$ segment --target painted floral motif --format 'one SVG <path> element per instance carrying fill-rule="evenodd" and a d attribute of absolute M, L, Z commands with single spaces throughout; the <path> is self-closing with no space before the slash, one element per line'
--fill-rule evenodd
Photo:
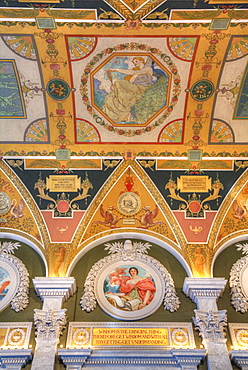
<path fill-rule="evenodd" d="M 28 35 L 12 35 L 10 36 L 3 36 L 2 38 L 5 43 L 9 48 L 22 57 L 33 60 L 36 60 L 37 58 L 36 50 L 35 49 L 33 37 Z"/>
<path fill-rule="evenodd" d="M 190 61 L 192 60 L 195 48 L 197 38 L 195 37 L 174 37 L 169 39 L 169 46 L 174 54 L 178 57 L 185 60 Z"/>
<path fill-rule="evenodd" d="M 228 61 L 238 59 L 242 57 L 248 53 L 248 37 L 244 37 L 240 36 L 242 37 L 233 37 L 228 53 L 227 58 Z"/>
<path fill-rule="evenodd" d="M 182 142 L 182 136 L 183 122 L 182 120 L 178 120 L 168 124 L 160 133 L 159 142 Z"/>
<path fill-rule="evenodd" d="M 47 142 L 48 140 L 48 130 L 47 123 L 45 119 L 41 119 L 31 123 L 27 129 L 24 138 L 24 140 L 28 142 Z"/>
<path fill-rule="evenodd" d="M 96 129 L 88 122 L 84 120 L 77 119 L 76 122 L 77 137 L 77 141 L 78 143 L 87 142 L 99 142 L 100 140 L 99 135 Z"/>
<path fill-rule="evenodd" d="M 212 124 L 211 131 L 210 143 L 213 143 L 234 142 L 234 136 L 232 131 L 228 124 L 222 121 L 214 119 Z"/>
<path fill-rule="evenodd" d="M 97 38 L 95 37 L 75 37 L 71 36 L 67 38 L 69 51 L 70 53 L 70 57 L 71 61 L 81 59 L 89 55 L 94 49 L 96 45 Z"/>

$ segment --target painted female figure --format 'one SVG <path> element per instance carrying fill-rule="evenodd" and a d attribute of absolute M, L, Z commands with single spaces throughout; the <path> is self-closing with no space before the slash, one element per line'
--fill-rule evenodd
<path fill-rule="evenodd" d="M 154 294 L 156 291 L 155 285 L 151 278 L 139 276 L 139 270 L 135 267 L 130 267 L 129 272 L 130 276 L 125 275 L 123 276 L 114 272 L 110 274 L 110 283 L 118 286 L 118 288 L 114 290 L 112 289 L 106 293 L 106 296 L 110 302 L 114 306 L 124 310 L 134 310 L 141 309 L 150 303 L 154 297 Z M 123 274 L 125 269 L 125 268 L 121 270 Z"/>
<path fill-rule="evenodd" d="M 132 61 L 134 68 L 130 69 L 110 69 L 106 72 L 111 82 L 112 82 L 111 72 L 118 72 L 126 75 L 123 79 L 119 79 L 112 83 L 112 91 L 106 96 L 104 101 L 103 112 L 107 114 L 107 116 L 115 122 L 130 122 L 134 121 L 134 117 L 132 116 L 131 109 L 139 99 L 143 93 L 147 90 L 148 87 L 152 85 L 153 75 L 153 71 L 151 66 L 145 66 L 145 59 L 141 57 L 134 57 Z"/>

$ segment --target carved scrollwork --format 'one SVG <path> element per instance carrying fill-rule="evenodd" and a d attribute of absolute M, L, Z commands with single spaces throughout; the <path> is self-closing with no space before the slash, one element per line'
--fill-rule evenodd
<path fill-rule="evenodd" d="M 107 268 L 113 264 L 134 261 L 142 264 L 146 266 L 150 266 L 157 275 L 162 287 L 164 304 L 164 308 L 172 312 L 178 310 L 180 303 L 176 293 L 173 280 L 171 276 L 164 266 L 157 260 L 147 255 L 147 251 L 150 247 L 149 243 L 135 242 L 131 242 L 129 239 L 124 242 L 107 243 L 105 250 L 108 250 L 109 256 L 103 258 L 93 265 L 86 279 L 83 293 L 80 302 L 82 310 L 89 312 L 95 310 L 97 303 L 96 293 L 97 289 L 97 281 L 100 274 Z"/>
<path fill-rule="evenodd" d="M 36 331 L 37 337 L 48 340 L 50 339 L 54 339 L 59 338 L 60 334 L 61 336 L 62 331 L 66 324 L 66 314 L 65 316 L 66 309 L 56 310 L 43 310 L 35 309 L 34 319 L 34 323 L 36 327 Z"/>
<path fill-rule="evenodd" d="M 207 339 L 211 341 L 218 342 L 225 338 L 225 334 L 224 329 L 227 325 L 227 321 L 226 310 L 219 311 L 215 312 L 210 311 L 206 312 L 205 311 L 195 310 L 195 318 L 193 318 L 194 323 L 196 327 L 200 332 L 200 336 L 204 339 Z"/>
<path fill-rule="evenodd" d="M 195 310 L 195 318 L 193 318 L 194 323 L 196 327 L 199 331 L 200 336 L 205 340 L 209 340 L 211 341 L 218 342 L 221 340 L 225 339 L 225 335 L 224 328 L 226 327 L 227 323 L 227 319 L 226 310 L 219 311 L 215 312 L 210 311 L 206 312 L 205 311 Z"/>
<path fill-rule="evenodd" d="M 26 267 L 21 260 L 13 255 L 15 249 L 21 246 L 19 243 L 5 242 L 0 243 L 0 260 L 5 266 L 9 267 L 9 271 L 5 270 L 2 284 L 5 284 L 7 288 L 12 283 L 17 285 L 11 289 L 13 293 L 11 300 L 11 307 L 14 311 L 18 312 L 24 310 L 27 306 L 29 302 L 29 275 L 28 271 Z M 7 280 L 6 276 L 10 274 L 10 276 L 12 272 L 13 282 Z M 6 293 L 6 300 L 8 297 Z M 2 309 L 5 307 L 4 305 Z"/>
<path fill-rule="evenodd" d="M 243 313 L 247 312 L 248 308 L 248 298 L 247 294 L 244 289 L 242 282 L 245 270 L 248 271 L 248 243 L 243 244 L 236 244 L 238 250 L 242 250 L 245 256 L 241 258 L 234 264 L 233 264 L 232 268 L 230 272 L 230 276 L 229 283 L 231 291 L 231 302 L 235 309 Z"/>

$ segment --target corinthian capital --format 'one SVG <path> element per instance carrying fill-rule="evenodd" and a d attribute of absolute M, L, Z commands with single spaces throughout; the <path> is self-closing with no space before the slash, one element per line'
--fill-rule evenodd
<path fill-rule="evenodd" d="M 35 309 L 34 320 L 34 325 L 35 323 L 37 337 L 49 340 L 50 339 L 55 339 L 60 337 L 62 331 L 66 324 L 66 314 L 65 316 L 66 309 L 56 310 L 43 310 Z"/>
<path fill-rule="evenodd" d="M 224 330 L 227 324 L 227 321 L 226 310 L 219 311 L 215 312 L 210 311 L 206 312 L 207 311 L 194 310 L 195 314 L 195 318 L 193 318 L 194 323 L 196 327 L 200 332 L 200 337 L 201 335 L 204 340 L 214 341 L 215 342 L 219 342 L 223 341 L 224 338 L 225 340 L 225 335 Z"/>

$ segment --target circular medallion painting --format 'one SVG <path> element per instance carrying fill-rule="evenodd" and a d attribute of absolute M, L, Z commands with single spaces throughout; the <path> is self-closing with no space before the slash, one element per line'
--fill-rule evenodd
<path fill-rule="evenodd" d="M 162 302 L 164 293 L 162 285 L 159 277 L 155 270 L 150 266 L 136 261 L 134 264 L 130 262 L 126 264 L 122 262 L 118 262 L 113 264 L 107 268 L 101 273 L 97 282 L 97 291 L 96 293 L 99 304 L 104 311 L 117 319 L 132 320 L 140 319 L 146 317 L 154 312 L 159 307 Z"/>
<path fill-rule="evenodd" d="M 194 100 L 199 101 L 204 101 L 210 98 L 212 95 L 214 91 L 214 86 L 212 82 L 211 81 L 202 79 L 203 80 L 198 81 L 192 86 L 191 91 L 191 95 Z"/>
<path fill-rule="evenodd" d="M 69 86 L 64 80 L 60 79 L 54 79 L 50 81 L 49 81 L 46 89 L 49 96 L 54 99 L 59 101 L 64 100 L 69 96 L 70 92 L 70 88 Z"/>
<path fill-rule="evenodd" d="M 8 306 L 11 300 L 14 296 L 17 290 L 18 284 L 18 275 L 17 271 L 15 271 L 13 266 L 5 260 L 0 258 L 0 307 L 0 311 L 1 311 L 7 306 Z"/>

